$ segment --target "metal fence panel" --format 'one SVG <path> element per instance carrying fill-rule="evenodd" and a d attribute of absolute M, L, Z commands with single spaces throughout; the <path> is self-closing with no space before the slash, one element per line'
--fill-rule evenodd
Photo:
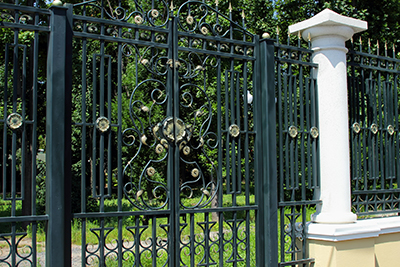
<path fill-rule="evenodd" d="M 362 44 L 353 46 L 349 53 L 348 60 L 349 70 L 348 74 L 350 131 L 351 155 L 352 199 L 353 210 L 359 215 L 394 213 L 400 212 L 400 191 L 398 187 L 400 176 L 399 171 L 400 167 L 398 129 L 399 131 L 399 86 L 400 60 L 396 58 L 394 48 L 390 52 L 385 45 L 384 57 L 379 54 L 379 45 L 376 54 L 372 54 L 370 45 L 367 52 L 362 52 Z M 393 53 L 392 57 L 387 56 L 389 52 Z"/>
<path fill-rule="evenodd" d="M 297 46 L 291 46 L 289 37 L 287 45 L 276 42 L 275 47 L 276 75 L 275 81 L 276 85 L 277 131 L 278 182 L 279 227 L 280 249 L 279 256 L 280 266 L 311 266 L 315 259 L 307 258 L 306 243 L 306 224 L 310 219 L 310 213 L 319 201 L 315 200 L 314 191 L 319 186 L 318 117 L 318 104 L 316 80 L 313 76 L 314 68 L 319 67 L 311 62 L 312 49 L 302 47 L 300 37 Z"/>
<path fill-rule="evenodd" d="M 1 59 L 3 63 L 0 67 L 0 95 L 1 103 L 0 112 L 1 130 L 4 136 L 0 142 L 2 174 L 0 220 L 0 244 L 2 252 L 0 258 L 0 266 L 36 266 L 37 262 L 44 262 L 44 256 L 40 253 L 44 243 L 37 239 L 38 224 L 43 226 L 49 217 L 44 214 L 43 204 L 37 209 L 37 197 L 42 192 L 36 188 L 41 188 L 40 181 L 36 176 L 44 174 L 38 173 L 37 154 L 39 149 L 44 149 L 43 143 L 38 142 L 38 135 L 43 133 L 45 122 L 42 117 L 46 110 L 37 104 L 44 101 L 45 91 L 45 70 L 40 63 L 46 56 L 46 50 L 42 50 L 42 46 L 47 46 L 47 34 L 49 30 L 49 10 L 21 6 L 16 9 L 14 5 L 0 3 L 0 25 L 2 29 L 3 42 L 0 43 Z M 44 203 L 44 194 L 40 198 Z"/>

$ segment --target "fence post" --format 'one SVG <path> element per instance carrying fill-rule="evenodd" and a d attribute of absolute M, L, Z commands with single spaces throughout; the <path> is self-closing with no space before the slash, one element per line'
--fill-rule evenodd
<path fill-rule="evenodd" d="M 304 39 L 310 39 L 314 52 L 312 62 L 319 64 L 315 77 L 317 78 L 319 114 L 320 170 L 320 189 L 316 192 L 322 202 L 317 208 L 317 212 L 312 216 L 313 222 L 326 223 L 351 223 L 356 221 L 356 215 L 351 212 L 350 167 L 350 157 L 348 123 L 347 78 L 346 56 L 347 50 L 345 46 L 345 41 L 350 39 L 355 33 L 367 30 L 367 22 L 340 15 L 328 9 L 326 9 L 312 18 L 289 27 L 290 34 L 301 32 Z"/>
<path fill-rule="evenodd" d="M 277 199 L 277 174 L 276 151 L 276 114 L 275 91 L 275 76 L 274 39 L 264 39 L 259 44 L 259 51 L 257 55 L 257 60 L 258 68 L 255 74 L 260 76 L 256 79 L 260 82 L 254 87 L 258 92 L 255 93 L 255 98 L 259 98 L 258 102 L 259 106 L 256 112 L 259 112 L 258 121 L 260 126 L 256 130 L 258 134 L 261 134 L 261 138 L 257 138 L 256 148 L 262 150 L 258 153 L 262 154 L 258 163 L 260 174 L 260 183 L 257 187 L 258 204 L 260 208 L 260 212 L 258 216 L 257 240 L 258 240 L 256 253 L 258 266 L 278 266 L 278 248 L 277 244 L 278 236 L 278 228 L 277 224 L 278 218 L 277 210 L 278 206 Z"/>
<path fill-rule="evenodd" d="M 67 17 L 71 17 L 72 11 L 71 7 L 55 6 L 53 5 L 50 9 L 51 14 L 50 19 L 50 30 L 47 67 L 47 92 L 46 99 L 47 103 L 46 118 L 46 212 L 49 217 L 48 223 L 46 229 L 46 266 L 52 266 L 62 267 L 71 266 L 71 254 L 70 235 L 71 230 L 70 215 L 70 181 L 68 173 L 70 173 L 69 141 L 71 136 L 68 110 L 70 99 L 71 78 L 72 36 L 71 20 Z"/>

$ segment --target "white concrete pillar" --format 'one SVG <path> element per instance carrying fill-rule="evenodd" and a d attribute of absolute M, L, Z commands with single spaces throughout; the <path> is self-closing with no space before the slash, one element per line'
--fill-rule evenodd
<path fill-rule="evenodd" d="M 289 32 L 297 34 L 300 32 L 305 40 L 311 39 L 312 47 L 314 51 L 312 61 L 319 66 L 313 76 L 317 78 L 319 109 L 319 121 L 320 163 L 321 170 L 320 175 L 320 188 L 317 193 L 323 203 L 317 207 L 317 211 L 312 217 L 313 222 L 326 223 L 351 223 L 356 221 L 356 215 L 351 212 L 350 165 L 350 160 L 348 116 L 347 85 L 346 52 L 345 41 L 350 39 L 355 33 L 367 30 L 367 22 L 340 15 L 326 8 L 324 11 L 305 21 L 289 26 Z"/>

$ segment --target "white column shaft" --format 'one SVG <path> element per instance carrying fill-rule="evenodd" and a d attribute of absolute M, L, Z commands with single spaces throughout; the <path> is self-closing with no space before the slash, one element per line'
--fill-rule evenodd
<path fill-rule="evenodd" d="M 320 186 L 316 193 L 322 204 L 317 206 L 317 211 L 312 217 L 312 221 L 320 223 L 354 223 L 358 217 L 351 212 L 350 163 L 350 158 L 347 88 L 347 70 L 345 41 L 351 38 L 354 33 L 367 29 L 366 22 L 342 16 L 330 10 L 326 9 L 312 18 L 288 27 L 291 33 L 301 32 L 304 39 L 311 39 L 312 47 L 314 51 L 312 62 L 319 64 L 314 73 L 317 79 L 318 93 L 319 119 L 320 171 Z"/>

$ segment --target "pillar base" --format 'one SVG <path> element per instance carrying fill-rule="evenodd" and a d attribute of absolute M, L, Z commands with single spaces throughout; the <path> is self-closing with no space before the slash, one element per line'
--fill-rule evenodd
<path fill-rule="evenodd" d="M 331 224 L 307 223 L 307 257 L 311 258 L 315 258 L 315 267 L 352 267 L 356 266 L 371 267 L 391 267 L 396 265 L 400 260 L 400 255 L 398 252 L 400 249 L 400 217 L 389 217 L 385 218 L 377 218 L 361 220 L 348 224 Z"/>
<path fill-rule="evenodd" d="M 352 223 L 356 222 L 358 216 L 350 212 L 344 213 L 330 213 L 324 212 L 322 213 L 315 213 L 311 215 L 311 220 L 314 221 L 312 222 L 330 224 L 328 223 L 337 224 L 343 224 Z"/>

